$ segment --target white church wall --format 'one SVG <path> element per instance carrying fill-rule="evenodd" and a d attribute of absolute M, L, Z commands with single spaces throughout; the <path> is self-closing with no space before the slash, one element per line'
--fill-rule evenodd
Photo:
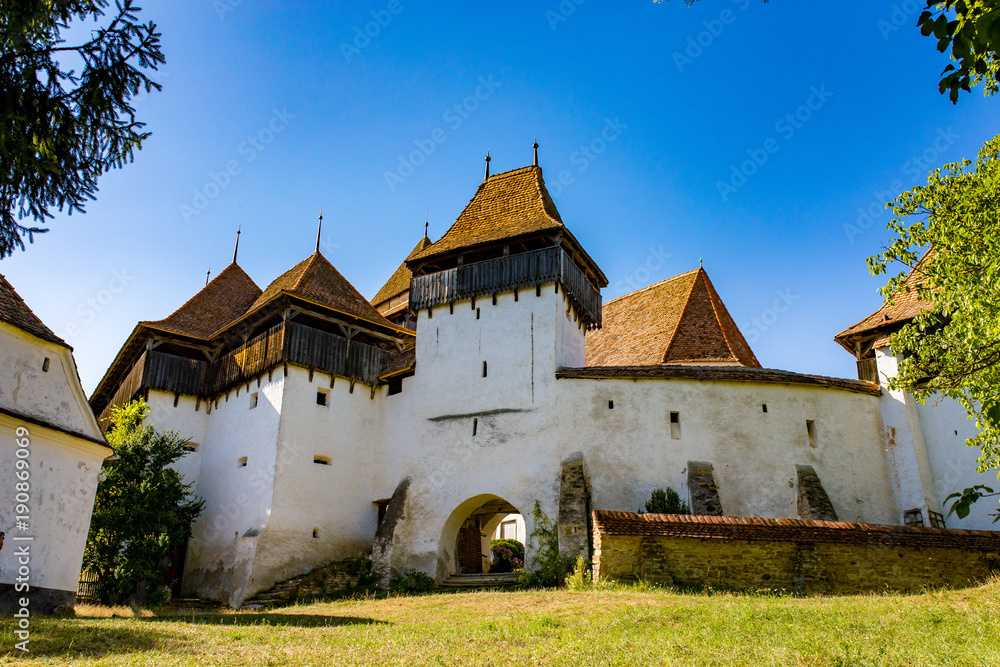
<path fill-rule="evenodd" d="M 377 506 L 373 504 L 373 469 L 380 432 L 377 396 L 372 400 L 370 387 L 357 383 L 352 394 L 349 380 L 336 377 L 331 389 L 329 375 L 317 371 L 310 382 L 307 369 L 291 366 L 285 382 L 272 516 L 258 546 L 251 591 L 266 589 L 276 582 L 338 559 L 370 555 L 377 525 Z M 317 392 L 325 393 L 326 405 L 318 405 Z"/>
<path fill-rule="evenodd" d="M 204 442 L 201 446 L 202 467 L 199 477 L 198 494 L 205 502 L 204 514 L 195 523 L 188 553 L 183 584 L 183 592 L 238 605 L 253 586 L 252 575 L 259 536 L 267 529 L 271 513 L 279 427 L 285 379 L 279 368 L 270 380 L 263 375 L 259 388 L 256 381 L 241 386 L 238 396 L 235 389 L 212 405 Z"/>
<path fill-rule="evenodd" d="M 6 533 L 6 543 L 0 553 L 0 584 L 15 584 L 20 565 L 17 550 L 27 544 L 29 551 L 29 583 L 32 591 L 25 596 L 31 598 L 40 594 L 39 589 L 67 592 L 68 603 L 72 604 L 79 581 L 82 559 L 90 524 L 96 490 L 103 460 L 112 453 L 106 447 L 50 429 L 0 414 L 0 504 L 0 531 Z M 16 482 L 18 440 L 26 437 L 29 464 L 27 530 L 17 528 L 15 510 L 18 503 Z M 30 542 L 14 540 L 24 536 L 34 537 Z"/>
<path fill-rule="evenodd" d="M 952 500 L 945 504 L 945 498 L 951 494 L 976 485 L 983 485 L 1000 491 L 996 474 L 980 474 L 977 470 L 977 461 L 981 450 L 966 445 L 967 440 L 976 436 L 978 432 L 974 421 L 969 419 L 964 408 L 955 400 L 938 396 L 916 406 L 938 495 L 936 511 L 946 515 Z M 993 523 L 993 517 L 1000 509 L 995 498 L 984 498 L 972 506 L 971 514 L 963 520 L 956 515 L 946 516 L 946 525 L 950 528 L 985 530 L 997 530 L 1000 524 Z"/>
<path fill-rule="evenodd" d="M 939 495 L 920 421 L 917 402 L 903 390 L 890 390 L 887 383 L 898 374 L 898 361 L 887 346 L 876 350 L 877 367 L 882 388 L 881 410 L 886 446 L 886 455 L 892 475 L 892 486 L 900 512 L 897 523 L 904 523 L 904 513 L 909 510 L 920 510 L 924 525 L 929 525 L 929 511 L 940 511 Z"/>
<path fill-rule="evenodd" d="M 386 430 L 377 459 L 386 463 L 376 466 L 375 497 L 389 497 L 401 479 L 408 476 L 412 479 L 406 506 L 407 515 L 420 517 L 419 521 L 406 522 L 398 539 L 407 554 L 400 560 L 435 577 L 455 572 L 454 540 L 459 526 L 480 498 L 500 497 L 514 505 L 526 518 L 526 533 L 532 530 L 530 516 L 536 500 L 551 520 L 557 517 L 561 461 L 558 429 L 565 426 L 553 418 L 553 395 L 558 354 L 565 360 L 582 361 L 581 354 L 565 352 L 575 346 L 582 350 L 583 331 L 566 312 L 566 298 L 549 283 L 537 297 L 534 289 L 520 291 L 516 302 L 513 293 L 499 295 L 496 307 L 490 297 L 477 300 L 479 319 L 469 301 L 457 302 L 451 315 L 448 306 L 436 307 L 432 318 L 425 310 L 418 314 L 416 375 L 403 381 L 403 393 L 382 398 L 382 417 Z M 481 374 L 484 359 L 488 363 L 486 378 Z"/>
<path fill-rule="evenodd" d="M 562 450 L 583 452 L 590 478 L 593 507 L 598 509 L 632 511 L 642 508 L 654 489 L 670 486 L 687 498 L 687 461 L 710 461 L 725 515 L 772 517 L 797 517 L 796 463 L 814 466 L 841 520 L 895 524 L 897 511 L 888 484 L 889 473 L 882 452 L 878 397 L 841 390 L 790 385 L 651 379 L 559 379 Z M 679 438 L 673 438 L 669 413 L 679 413 Z M 806 420 L 813 421 L 815 447 L 810 442 Z"/>
<path fill-rule="evenodd" d="M 194 492 L 198 494 L 198 486 L 209 421 L 207 401 L 197 401 L 194 397 L 179 396 L 175 407 L 175 395 L 160 391 L 150 391 L 147 401 L 150 411 L 147 422 L 160 430 L 171 430 L 190 441 L 190 446 L 194 448 L 172 466 L 182 475 L 183 482 L 191 484 Z"/>

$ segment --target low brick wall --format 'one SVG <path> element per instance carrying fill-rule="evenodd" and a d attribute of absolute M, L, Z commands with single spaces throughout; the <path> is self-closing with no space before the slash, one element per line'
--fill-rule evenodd
<path fill-rule="evenodd" d="M 701 516 L 643 515 L 624 512 L 594 511 L 594 578 L 625 581 L 641 580 L 674 585 L 702 585 L 728 589 L 777 589 L 802 594 L 847 594 L 875 591 L 917 591 L 930 587 L 961 587 L 975 584 L 1000 571 L 1000 532 L 955 530 L 804 520 Z"/>

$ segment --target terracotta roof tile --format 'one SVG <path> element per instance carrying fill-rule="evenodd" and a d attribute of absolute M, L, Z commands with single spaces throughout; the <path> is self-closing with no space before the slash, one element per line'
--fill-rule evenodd
<path fill-rule="evenodd" d="M 837 334 L 833 339 L 854 354 L 852 340 L 859 337 L 863 338 L 878 332 L 886 333 L 876 344 L 888 344 L 888 334 L 911 320 L 923 311 L 932 308 L 932 303 L 919 297 L 918 288 L 922 281 L 921 265 L 932 255 L 930 249 L 911 271 L 906 280 L 906 288 L 897 292 L 891 305 L 887 301 L 875 312 L 854 325 Z"/>
<path fill-rule="evenodd" d="M 247 274 L 236 263 L 232 263 L 195 295 L 168 317 L 162 320 L 142 322 L 141 324 L 154 328 L 197 338 L 208 339 L 215 333 L 242 317 L 261 294 L 261 290 Z"/>
<path fill-rule="evenodd" d="M 757 541 L 786 541 L 805 544 L 824 543 L 929 548 L 954 548 L 991 552 L 1000 550 L 1000 531 L 986 531 L 882 525 L 850 522 L 834 522 L 799 519 L 782 519 L 749 517 L 647 514 L 643 515 L 627 512 L 595 510 L 593 514 L 595 530 L 608 535 L 633 536 L 656 536 L 701 539 L 723 539 Z"/>
<path fill-rule="evenodd" d="M 588 332 L 586 338 L 586 358 L 588 366 L 641 366 L 668 363 L 726 363 L 759 368 L 759 362 L 727 310 L 705 271 L 700 268 L 636 291 L 603 304 L 603 325 L 601 329 Z"/>
<path fill-rule="evenodd" d="M 321 253 L 316 252 L 274 280 L 253 304 L 247 312 L 254 312 L 285 294 L 300 298 L 315 304 L 374 323 L 397 328 L 391 323 L 387 321 L 336 269 Z"/>
<path fill-rule="evenodd" d="M 415 255 L 411 259 L 425 259 L 450 253 L 463 249 L 547 231 L 564 231 L 564 225 L 544 184 L 540 168 L 531 166 L 494 175 L 481 183 L 475 195 L 451 227 L 440 240 Z"/>
<path fill-rule="evenodd" d="M 20 329 L 36 337 L 51 343 L 72 349 L 67 343 L 53 333 L 32 311 L 14 289 L 4 276 L 0 275 L 0 320 Z"/>
<path fill-rule="evenodd" d="M 412 372 L 415 368 L 415 345 L 411 345 L 405 348 L 390 361 L 380 378 L 386 378 L 404 373 Z"/>
<path fill-rule="evenodd" d="M 371 301 L 372 305 L 384 315 L 388 315 L 388 302 L 409 291 L 412 274 L 405 261 L 401 264 Z M 432 245 L 432 241 L 425 235 L 409 254 L 407 259 L 414 256 Z"/>
<path fill-rule="evenodd" d="M 735 366 L 705 366 L 663 364 L 650 366 L 634 366 L 566 368 L 560 369 L 556 372 L 556 378 L 563 379 L 680 379 L 702 381 L 746 382 L 751 383 L 808 385 L 838 389 L 877 396 L 881 395 L 881 389 L 877 384 L 864 381 L 803 374 L 780 370 Z"/>

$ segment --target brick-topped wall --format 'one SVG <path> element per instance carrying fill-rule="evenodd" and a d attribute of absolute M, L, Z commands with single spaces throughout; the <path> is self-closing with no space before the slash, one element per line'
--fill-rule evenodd
<path fill-rule="evenodd" d="M 845 594 L 884 590 L 915 591 L 930 587 L 960 587 L 974 584 L 1000 570 L 1000 532 L 933 529 L 788 519 L 654 515 L 594 511 L 595 577 L 611 580 L 640 580 L 677 585 L 702 585 L 731 589 L 776 589 L 805 594 Z"/>

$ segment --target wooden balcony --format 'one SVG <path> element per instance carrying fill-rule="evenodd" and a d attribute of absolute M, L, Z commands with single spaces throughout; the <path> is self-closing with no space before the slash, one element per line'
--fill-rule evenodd
<path fill-rule="evenodd" d="M 413 278 L 410 291 L 410 308 L 414 311 L 500 293 L 531 288 L 550 283 L 560 284 L 590 329 L 601 326 L 601 294 L 562 248 L 552 247 L 469 264 Z"/>
<path fill-rule="evenodd" d="M 383 371 L 394 356 L 393 352 L 295 322 L 281 322 L 214 361 L 184 357 L 152 349 L 143 352 L 109 403 L 99 415 L 102 428 L 108 428 L 106 420 L 114 406 L 121 406 L 150 390 L 155 390 L 210 400 L 281 365 L 292 364 L 342 377 L 374 387 Z"/>
<path fill-rule="evenodd" d="M 857 361 L 858 378 L 861 380 L 871 382 L 876 384 L 880 384 L 879 374 L 877 364 L 877 359 L 873 358 L 868 358 Z"/>

